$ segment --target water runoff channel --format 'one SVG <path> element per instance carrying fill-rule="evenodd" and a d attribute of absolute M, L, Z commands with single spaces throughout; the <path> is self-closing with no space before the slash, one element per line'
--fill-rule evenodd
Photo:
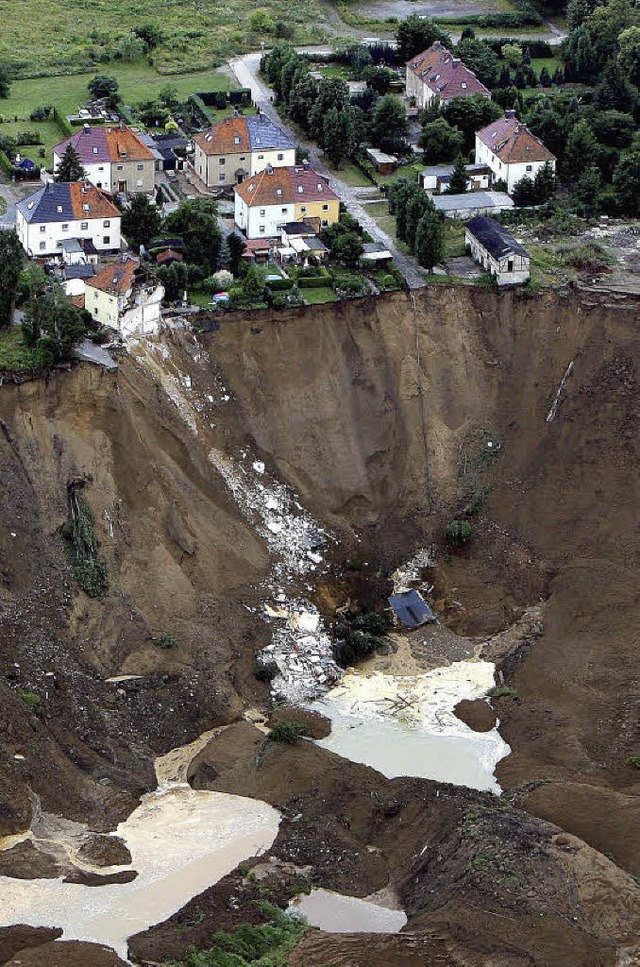
<path fill-rule="evenodd" d="M 495 764 L 511 751 L 496 729 L 477 734 L 455 716 L 452 710 L 461 699 L 482 699 L 494 683 L 494 665 L 471 658 L 423 671 L 394 674 L 367 665 L 344 673 L 334 662 L 331 642 L 321 617 L 306 596 L 323 566 L 322 545 L 332 539 L 305 511 L 290 490 L 266 477 L 264 465 L 244 454 L 234 463 L 212 450 L 210 456 L 242 510 L 269 545 L 275 561 L 271 580 L 265 584 L 265 610 L 258 616 L 272 623 L 272 641 L 259 658 L 275 672 L 272 683 L 273 696 L 315 709 L 331 719 L 332 733 L 317 743 L 346 758 L 369 765 L 386 776 L 416 776 L 501 793 L 494 775 Z M 63 940 L 84 940 L 108 945 L 126 960 L 128 937 L 171 916 L 191 898 L 217 882 L 244 860 L 269 851 L 277 835 L 280 819 L 278 811 L 260 800 L 191 788 L 186 781 L 187 768 L 194 755 L 217 735 L 216 729 L 156 760 L 157 786 L 115 831 L 130 849 L 132 864 L 108 870 L 135 869 L 138 876 L 130 882 L 90 887 L 57 879 L 22 880 L 0 876 L 0 927 L 19 923 L 63 928 Z M 313 925 L 332 932 L 398 932 L 407 919 L 392 895 L 359 899 L 317 889 L 292 903 L 292 909 Z M 54 842 L 78 868 L 98 872 L 77 858 L 78 847 L 90 832 L 79 824 L 44 815 L 38 819 L 39 827 L 0 843 L 0 848 L 9 848 L 21 839 Z"/>

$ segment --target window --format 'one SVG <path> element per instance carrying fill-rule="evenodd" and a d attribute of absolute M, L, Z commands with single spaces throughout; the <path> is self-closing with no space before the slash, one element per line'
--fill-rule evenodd
<path fill-rule="evenodd" d="M 321 221 L 322 227 L 327 227 L 329 223 L 328 224 L 328 220 L 324 219 Z"/>
<path fill-rule="evenodd" d="M 40 228 L 40 232 L 43 233 L 46 231 L 46 227 L 45 225 L 41 225 Z"/>
<path fill-rule="evenodd" d="M 246 161 L 246 156 L 241 156 L 239 159 L 240 162 L 242 162 Z"/>
<path fill-rule="evenodd" d="M 261 225 L 260 224 L 259 229 L 260 234 L 265 234 L 265 225 Z"/>
<path fill-rule="evenodd" d="M 258 156 L 258 160 L 263 160 L 264 158 L 264 154 L 259 154 Z"/>
<path fill-rule="evenodd" d="M 67 232 L 69 228 L 69 227 L 68 223 L 62 224 L 62 230 L 63 232 Z"/>
<path fill-rule="evenodd" d="M 287 214 L 287 210 L 286 208 L 282 208 L 281 210 L 282 214 L 286 215 Z"/>
<path fill-rule="evenodd" d="M 307 207 L 305 206 L 301 206 L 301 210 L 300 208 L 301 213 L 306 214 L 307 212 Z"/>
<path fill-rule="evenodd" d="M 94 291 L 94 298 L 97 299 L 98 299 L 98 291 Z"/>
<path fill-rule="evenodd" d="M 46 248 L 46 243 L 45 241 L 41 241 L 39 244 L 40 251 L 41 250 L 45 250 Z"/>
<path fill-rule="evenodd" d="M 298 185 L 297 188 L 298 193 L 303 193 L 304 191 L 304 189 L 302 185 Z"/>
<path fill-rule="evenodd" d="M 322 206 L 322 210 L 324 211 L 328 211 L 329 209 L 329 205 L 327 204 L 323 204 Z"/>
<path fill-rule="evenodd" d="M 142 164 L 137 164 L 137 170 L 139 171 L 143 171 L 144 169 L 144 165 Z"/>
<path fill-rule="evenodd" d="M 88 223 L 86 220 L 85 222 L 81 222 L 81 230 L 87 230 L 88 228 Z"/>
<path fill-rule="evenodd" d="M 284 157 L 283 153 L 278 153 L 277 158 L 277 160 L 282 161 Z"/>
<path fill-rule="evenodd" d="M 103 236 L 103 244 L 105 245 L 109 245 L 110 243 L 110 236 Z"/>
<path fill-rule="evenodd" d="M 234 142 L 235 144 L 239 144 L 240 142 L 240 137 L 236 135 L 235 137 L 234 135 Z"/>
<path fill-rule="evenodd" d="M 118 165 L 116 169 L 120 171 L 123 170 L 124 165 Z"/>
<path fill-rule="evenodd" d="M 266 209 L 262 208 L 263 209 L 260 209 L 259 213 L 261 216 L 265 216 L 266 212 Z"/>
<path fill-rule="evenodd" d="M 526 171 L 529 172 L 533 171 L 532 170 L 532 165 L 527 165 L 526 167 Z"/>
<path fill-rule="evenodd" d="M 100 171 L 104 171 L 104 166 L 100 165 L 102 166 L 99 166 L 98 170 Z"/>
<path fill-rule="evenodd" d="M 282 196 L 282 193 L 283 195 L 282 189 L 278 188 L 277 190 L 276 188 L 276 193 L 278 196 Z"/>
<path fill-rule="evenodd" d="M 98 154 L 98 147 L 96 146 L 95 145 L 92 149 L 93 154 Z"/>
<path fill-rule="evenodd" d="M 225 173 L 221 173 L 220 175 L 219 173 L 219 180 L 220 182 L 224 182 L 226 180 L 226 176 Z"/>
<path fill-rule="evenodd" d="M 138 188 L 142 188 L 143 186 L 143 181 L 140 179 L 136 181 L 136 187 Z"/>
<path fill-rule="evenodd" d="M 224 165 L 226 164 L 226 158 L 219 158 L 219 165 L 223 166 Z"/>
<path fill-rule="evenodd" d="M 109 220 L 105 220 L 103 223 L 103 227 L 106 228 L 110 227 L 110 222 Z"/>

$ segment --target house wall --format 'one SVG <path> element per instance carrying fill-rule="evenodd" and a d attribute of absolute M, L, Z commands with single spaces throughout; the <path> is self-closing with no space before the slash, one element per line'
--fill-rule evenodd
<path fill-rule="evenodd" d="M 122 313 L 118 323 L 118 327 L 123 336 L 130 336 L 135 334 L 154 335 L 159 331 L 161 319 L 161 305 L 165 292 L 163 286 L 157 286 L 151 290 L 142 289 L 136 296 L 136 304 L 130 309 Z"/>
<path fill-rule="evenodd" d="M 118 328 L 119 310 L 119 297 L 102 291 L 88 284 L 85 289 L 85 308 L 92 316 L 97 321 L 103 325 L 109 326 L 113 328 Z M 124 305 L 124 299 L 121 297 L 123 303 Z"/>
<path fill-rule="evenodd" d="M 321 222 L 331 225 L 338 221 L 339 215 L 339 200 L 329 200 L 325 202 L 303 202 L 294 204 L 295 214 L 294 221 L 301 221 L 305 218 L 316 217 L 321 219 Z"/>
<path fill-rule="evenodd" d="M 500 160 L 488 146 L 476 135 L 475 148 L 475 162 L 486 164 L 491 168 L 495 180 L 503 179 L 507 184 L 507 192 L 511 194 L 515 185 L 526 176 L 534 178 L 539 170 L 547 163 L 542 161 L 530 162 L 506 163 Z M 555 161 L 550 161 L 551 165 L 555 171 Z"/>
<path fill-rule="evenodd" d="M 234 153 L 206 155 L 201 146 L 197 144 L 194 157 L 194 167 L 197 174 L 210 188 L 223 187 L 236 184 L 236 171 L 240 169 L 247 172 L 249 176 L 262 172 L 268 165 L 275 167 L 295 166 L 295 149 L 249 151 Z"/>
<path fill-rule="evenodd" d="M 416 104 L 420 109 L 429 104 L 432 99 L 436 96 L 432 90 L 411 70 L 407 69 L 405 90 L 408 98 L 415 98 Z"/>
<path fill-rule="evenodd" d="M 112 217 L 108 219 L 90 219 L 86 221 L 77 220 L 66 222 L 44 223 L 28 223 L 22 214 L 18 210 L 16 221 L 16 231 L 26 253 L 32 257 L 42 257 L 50 255 L 62 255 L 58 243 L 66 239 L 90 239 L 99 251 L 119 250 L 121 243 L 120 217 Z M 67 230 L 63 230 L 63 225 L 68 225 Z"/>
<path fill-rule="evenodd" d="M 465 230 L 465 244 L 474 260 L 495 277 L 499 285 L 522 284 L 530 278 L 530 258 L 518 255 L 508 256 L 499 260 L 489 253 L 470 232 Z M 513 264 L 509 272 L 509 261 Z"/>
<path fill-rule="evenodd" d="M 121 161 L 111 163 L 111 183 L 110 190 L 114 193 L 119 191 L 119 183 L 122 181 L 126 182 L 126 192 L 131 193 L 151 193 L 155 187 L 155 159 L 140 161 Z"/>

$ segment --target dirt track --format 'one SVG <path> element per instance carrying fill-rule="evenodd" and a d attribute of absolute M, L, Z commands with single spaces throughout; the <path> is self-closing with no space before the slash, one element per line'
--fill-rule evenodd
<path fill-rule="evenodd" d="M 387 570 L 434 539 L 442 551 L 437 576 L 438 608 L 452 629 L 480 640 L 508 628 L 530 606 L 544 600 L 542 627 L 503 664 L 518 697 L 496 701 L 502 732 L 514 751 L 499 767 L 499 780 L 518 806 L 575 834 L 637 874 L 639 772 L 626 761 L 640 746 L 634 699 L 634 635 L 637 624 L 638 341 L 636 301 L 582 293 L 551 294 L 532 300 L 480 290 L 433 287 L 418 296 L 416 315 L 405 294 L 286 313 L 223 318 L 221 330 L 200 337 L 169 335 L 170 354 L 145 349 L 146 362 L 125 358 L 114 376 L 83 365 L 48 382 L 0 388 L 3 475 L 0 484 L 0 636 L 3 660 L 0 786 L 2 833 L 24 829 L 29 823 L 28 787 L 38 793 L 44 808 L 107 830 L 131 810 L 141 792 L 153 786 L 152 758 L 213 726 L 234 720 L 244 707 L 265 705 L 268 687 L 254 678 L 254 653 L 267 641 L 268 629 L 244 606 L 255 607 L 270 561 L 265 545 L 241 513 L 207 456 L 211 449 L 236 457 L 244 447 L 298 491 L 301 501 L 341 539 L 318 604 L 335 606 L 340 600 L 340 563 L 355 554 Z M 633 891 L 623 917 L 612 885 L 597 893 L 598 854 L 585 853 L 584 881 L 593 884 L 591 898 L 578 897 L 580 926 L 569 935 L 552 916 L 546 936 L 551 953 L 534 963 L 612 963 L 617 945 L 631 942 Z M 79 594 L 70 576 L 58 530 L 67 515 L 66 482 L 83 476 L 111 586 L 103 603 Z M 492 916 L 473 922 L 449 897 L 446 875 L 438 887 L 442 904 L 416 927 L 433 930 L 450 946 L 461 918 L 472 924 L 486 958 L 498 933 Z M 462 553 L 447 556 L 441 538 L 443 525 L 467 502 L 470 467 L 488 492 L 474 522 L 474 539 Z M 329 940 L 304 963 L 349 963 L 349 941 Z M 562 375 L 571 359 L 575 366 L 553 422 L 545 421 Z M 44 699 L 40 717 L 27 710 L 18 690 L 34 690 Z M 465 939 L 459 956 L 452 947 L 443 963 L 475 963 Z M 174 632 L 179 647 L 162 651 L 152 636 Z M 513 914 L 523 937 L 531 927 L 523 907 Z M 488 438 L 500 445 L 490 462 L 481 454 Z M 103 681 L 118 674 L 142 676 L 119 685 Z M 377 874 L 363 874 L 363 890 L 377 888 Z M 590 947 L 595 911 L 599 919 L 597 947 Z M 408 963 L 397 950 L 381 963 Z M 333 792 L 326 797 L 326 816 L 337 808 Z M 351 767 L 332 766 L 340 783 Z M 259 795 L 257 780 L 247 772 L 248 789 Z"/>

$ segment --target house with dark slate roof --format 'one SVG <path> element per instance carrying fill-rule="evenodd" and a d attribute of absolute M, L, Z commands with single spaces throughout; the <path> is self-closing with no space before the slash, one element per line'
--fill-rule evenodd
<path fill-rule="evenodd" d="M 119 252 L 121 243 L 121 215 L 119 210 L 105 194 L 88 182 L 59 183 L 51 182 L 17 204 L 16 231 L 27 256 L 35 258 L 64 257 L 64 243 L 77 239 L 84 252 L 106 253 Z"/>
<path fill-rule="evenodd" d="M 194 138 L 195 150 L 193 165 L 196 175 L 210 188 L 230 188 L 263 171 L 268 167 L 275 168 L 295 166 L 295 143 L 263 113 L 251 116 L 232 116 L 225 118 Z"/>
<path fill-rule="evenodd" d="M 445 103 L 455 97 L 478 95 L 491 98 L 491 93 L 472 71 L 458 58 L 453 55 L 440 41 L 436 41 L 430 48 L 412 58 L 406 65 L 406 97 L 415 100 L 417 108 L 424 108 L 433 100 L 437 98 L 440 102 Z"/>
<path fill-rule="evenodd" d="M 530 278 L 530 255 L 522 245 L 498 222 L 490 217 L 477 216 L 465 224 L 465 244 L 472 257 L 496 278 L 498 285 L 507 285 L 522 284 Z"/>

